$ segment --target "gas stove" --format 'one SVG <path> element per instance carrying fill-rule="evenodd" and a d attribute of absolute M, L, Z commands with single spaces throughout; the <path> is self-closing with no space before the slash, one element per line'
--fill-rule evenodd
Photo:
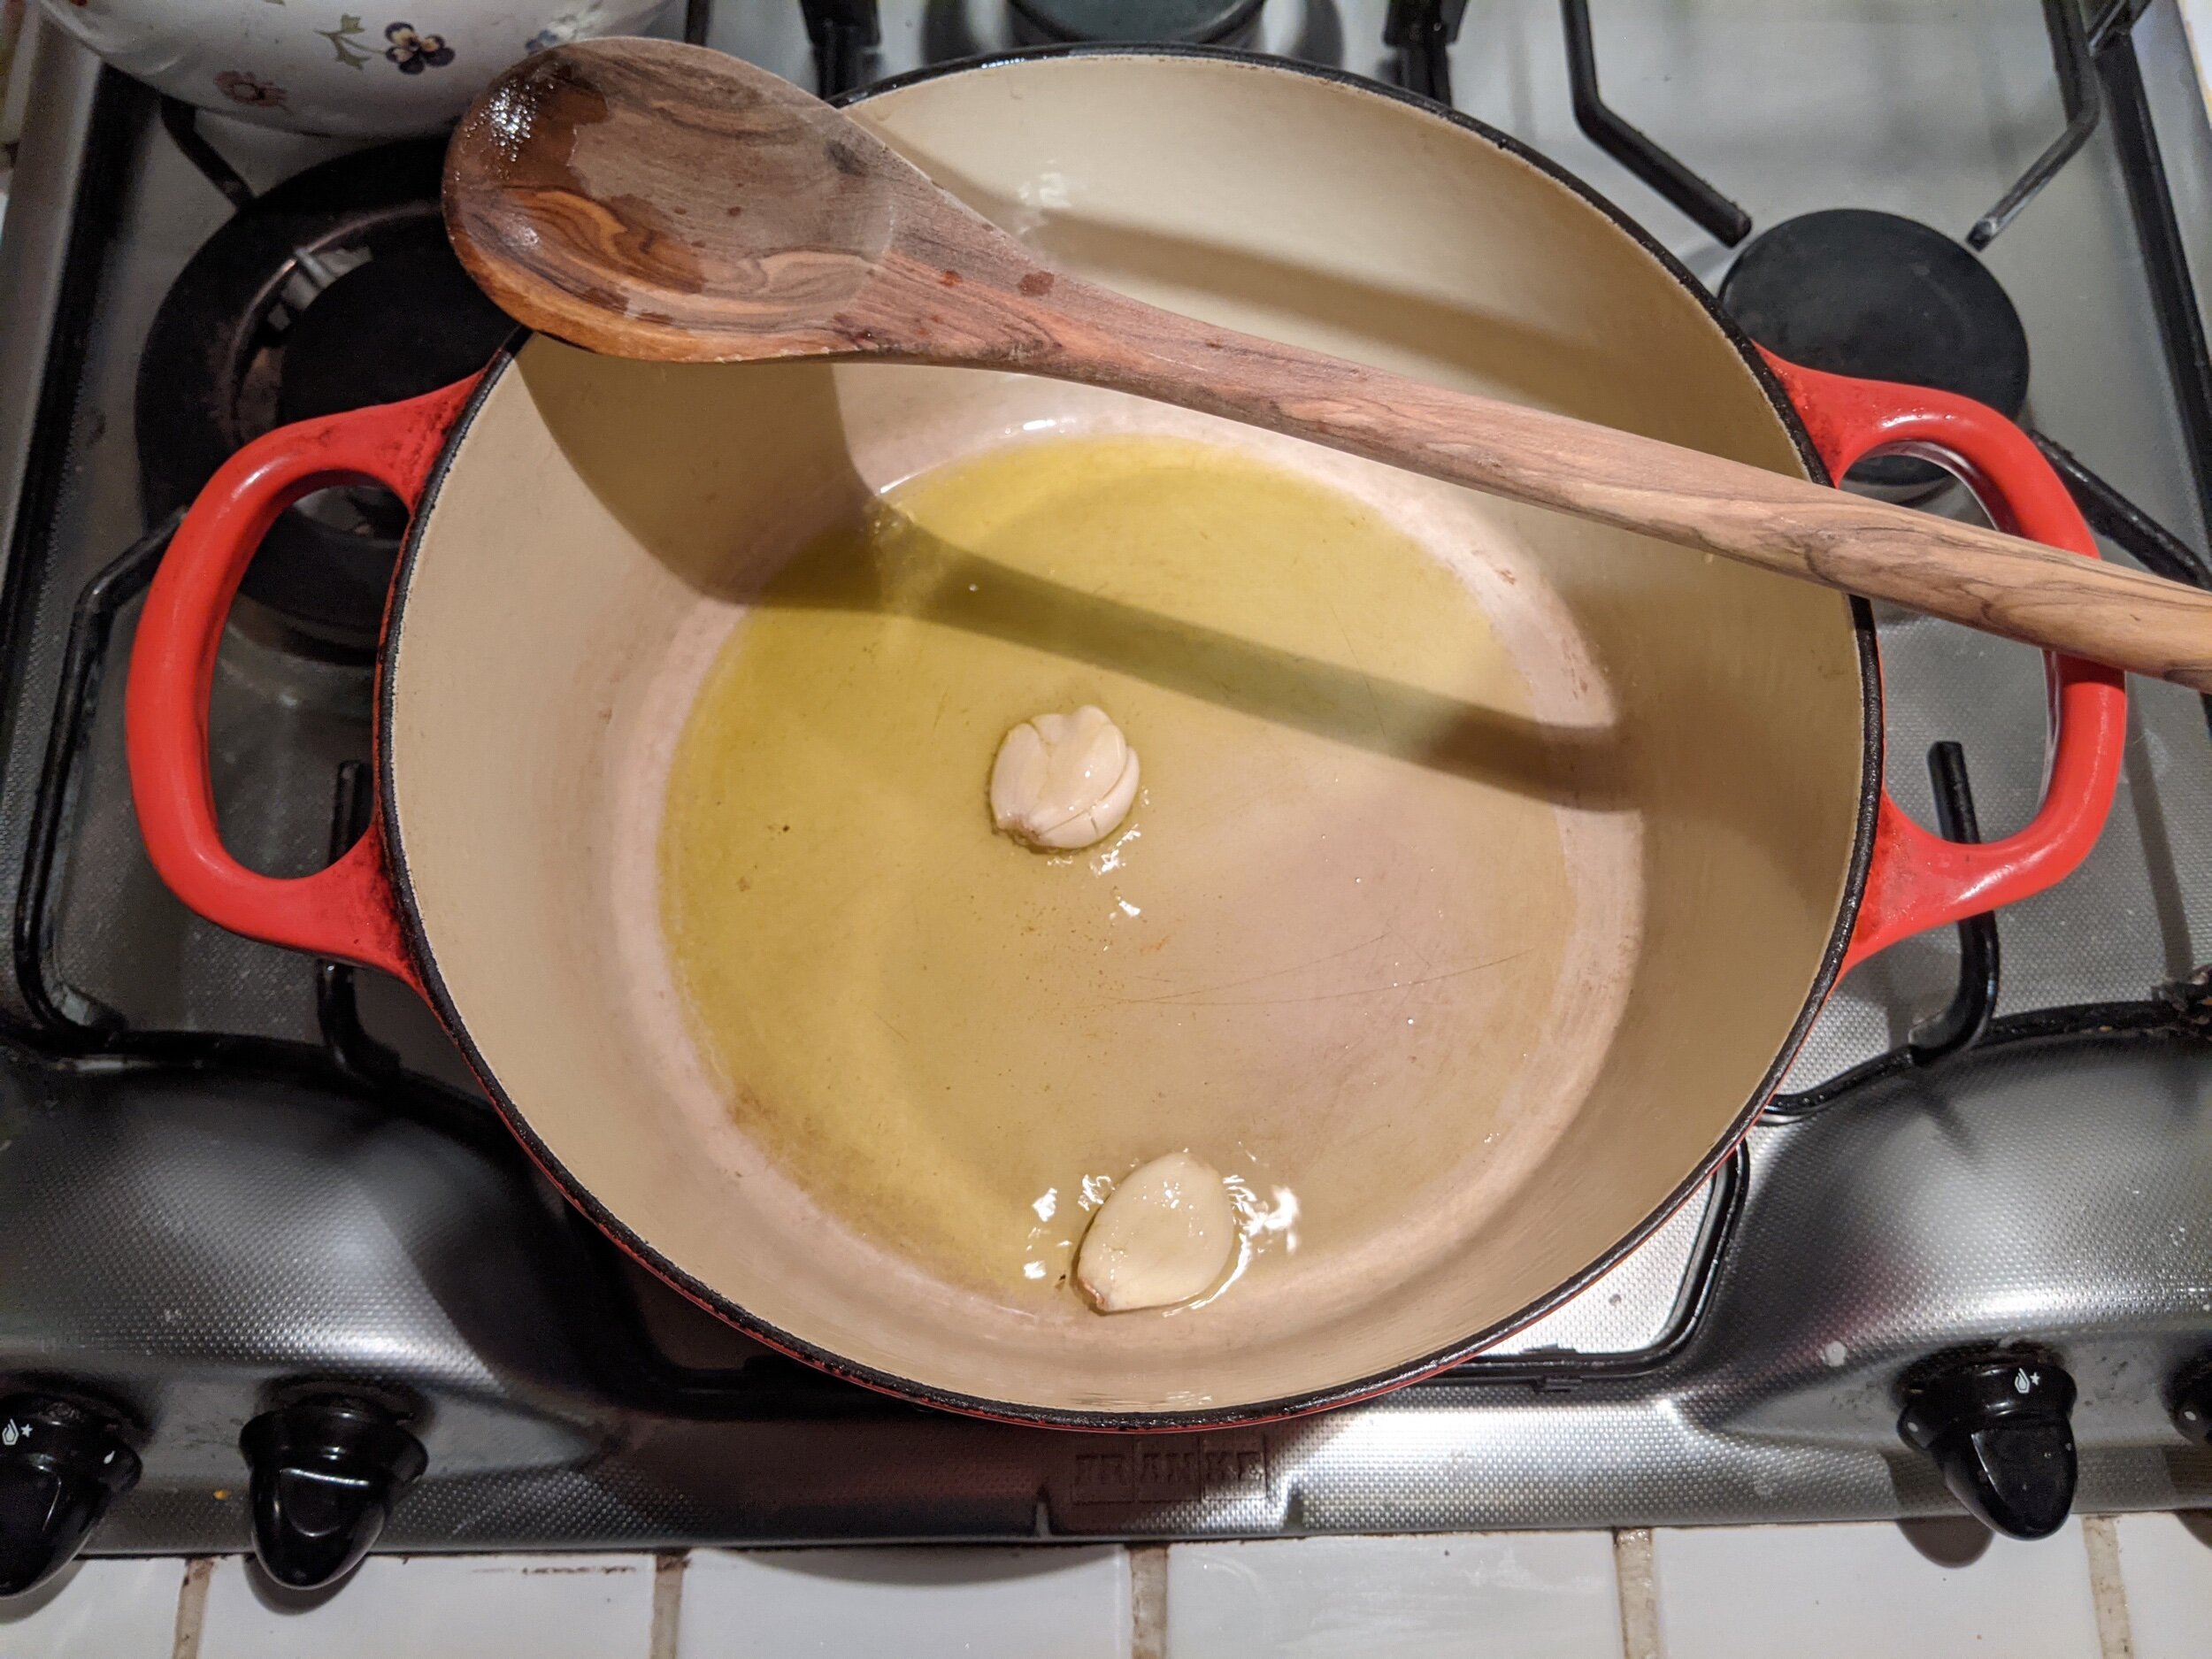
<path fill-rule="evenodd" d="M 2205 703 L 2169 685 L 2133 681 L 2125 778 L 2099 848 L 2058 890 L 1876 957 L 1838 990 L 1771 1111 L 1706 1191 L 1602 1279 L 1496 1351 L 1383 1400 L 1300 1421 L 1194 1436 L 1072 1435 L 933 1415 L 837 1383 L 749 1342 L 636 1271 L 542 1185 L 420 1004 L 393 983 L 240 940 L 189 918 L 147 865 L 124 778 L 120 680 L 138 603 L 180 508 L 227 453 L 278 421 L 423 391 L 474 367 L 504 332 L 442 248 L 434 144 L 355 147 L 253 130 L 164 103 L 53 39 L 43 54 L 0 251 L 1 871 L 14 928 L 0 1017 L 0 1587 L 22 1587 L 73 1552 L 259 1552 L 280 1578 L 309 1583 L 363 1541 L 408 1550 L 840 1540 L 1160 1537 L 1915 1517 L 1969 1506 L 2001 1529 L 2037 1536 L 2067 1513 L 2212 1502 L 2212 741 Z M 1647 224 L 1769 344 L 1820 365 L 1952 385 L 2020 413 L 2116 557 L 2212 586 L 2212 377 L 2184 247 L 2208 245 L 2212 138 L 2171 5 L 1975 3 L 1906 17 L 1882 6 L 1731 7 L 1426 3 L 694 4 L 688 32 L 830 93 L 957 58 L 1122 29 L 1315 61 L 1446 100 L 1548 154 Z M 257 869 L 303 874 L 360 827 L 377 611 L 403 523 L 375 491 L 326 491 L 291 511 L 264 547 L 223 647 L 211 719 L 217 795 L 228 844 Z M 1902 613 L 1881 615 L 1892 792 L 1953 838 L 2006 834 L 2032 814 L 2045 761 L 2039 659 L 2021 649 Z M 1907 461 L 1855 481 L 1941 512 L 1972 510 L 1958 487 Z"/>

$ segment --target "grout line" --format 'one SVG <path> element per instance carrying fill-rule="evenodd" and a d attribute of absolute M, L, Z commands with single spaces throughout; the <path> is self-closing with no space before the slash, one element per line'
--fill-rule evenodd
<path fill-rule="evenodd" d="M 2086 1556 L 2101 1659 L 2132 1659 L 2131 1622 L 2127 1606 L 2120 1560 L 2120 1547 L 2115 1517 L 2105 1514 L 2083 1517 L 2082 1533 Z"/>
<path fill-rule="evenodd" d="M 217 1562 L 211 1556 L 188 1558 L 180 1586 L 171 1659 L 199 1659 L 210 1583 Z"/>
<path fill-rule="evenodd" d="M 679 1550 L 659 1554 L 655 1557 L 648 1659 L 676 1659 L 680 1623 L 682 1591 L 689 1552 Z"/>
<path fill-rule="evenodd" d="M 1131 1617 L 1131 1659 L 1164 1659 L 1166 1650 L 1167 1578 L 1169 1546 L 1156 1544 L 1132 1545 L 1126 1553 L 1129 1578 Z"/>
<path fill-rule="evenodd" d="M 1663 1659 L 1658 1617 L 1653 1530 L 1647 1528 L 1624 1528 L 1614 1532 L 1614 1554 L 1624 1659 Z"/>

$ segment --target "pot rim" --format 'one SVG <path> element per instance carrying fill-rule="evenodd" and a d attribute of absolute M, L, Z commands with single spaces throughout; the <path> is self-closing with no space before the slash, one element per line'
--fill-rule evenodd
<path fill-rule="evenodd" d="M 1635 1250 L 1712 1179 L 1770 1102 L 1839 975 L 1871 868 L 1884 772 L 1881 683 L 1871 609 L 1862 597 L 1847 598 L 1862 680 L 1861 787 L 1852 850 L 1833 927 L 1805 1000 L 1767 1071 L 1713 1148 L 1652 1212 L 1591 1263 L 1514 1313 L 1436 1351 L 1344 1383 L 1261 1402 L 1160 1412 L 1100 1410 L 1027 1405 L 949 1390 L 853 1362 L 764 1320 L 660 1255 L 641 1233 L 609 1210 L 532 1130 L 526 1110 L 506 1093 L 472 1039 L 449 993 L 415 899 L 392 777 L 393 644 L 398 637 L 422 533 L 460 445 L 532 331 L 518 329 L 489 364 L 442 446 L 410 522 L 392 584 L 378 674 L 374 736 L 384 834 L 394 891 L 424 993 L 508 1127 L 553 1186 L 629 1256 L 694 1302 L 753 1339 L 837 1378 L 902 1400 L 964 1415 L 1032 1426 L 1106 1432 L 1216 1429 L 1290 1418 L 1363 1401 L 1450 1369 L 1528 1326 L 1581 1293 Z M 833 100 L 841 108 L 950 75 L 1015 63 L 1075 57 L 1223 61 L 1252 70 L 1294 73 L 1406 105 L 1489 144 L 1541 173 L 1603 215 L 1694 296 L 1753 374 L 1814 482 L 1832 483 L 1803 419 L 1757 347 L 1695 275 L 1638 223 L 1576 175 L 1509 135 L 1448 106 L 1339 68 L 1216 47 L 1096 42 L 1058 44 L 979 55 L 916 69 Z"/>

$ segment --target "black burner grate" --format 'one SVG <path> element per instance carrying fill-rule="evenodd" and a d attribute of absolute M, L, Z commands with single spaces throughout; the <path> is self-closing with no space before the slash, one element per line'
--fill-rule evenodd
<path fill-rule="evenodd" d="M 142 356 L 135 411 L 144 508 L 155 520 L 187 504 L 219 465 L 246 442 L 283 423 L 420 395 L 481 367 L 513 326 L 468 280 L 447 243 L 437 204 L 442 144 L 429 141 L 370 149 L 312 168 L 244 204 L 193 257 L 165 297 Z M 405 518 L 397 503 L 379 489 L 322 490 L 288 511 L 268 534 L 241 591 L 325 651 L 365 656 L 373 651 Z M 195 152 L 194 159 L 234 201 L 242 188 L 217 157 Z"/>

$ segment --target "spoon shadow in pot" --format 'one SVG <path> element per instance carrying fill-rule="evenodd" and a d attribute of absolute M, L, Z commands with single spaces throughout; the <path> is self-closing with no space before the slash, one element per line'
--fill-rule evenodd
<path fill-rule="evenodd" d="M 896 596 L 866 559 L 793 562 L 801 546 L 889 509 L 856 470 L 833 372 L 822 365 L 759 365 L 735 375 L 714 367 L 617 362 L 540 346 L 518 365 L 563 456 L 625 529 L 693 590 L 728 603 L 808 606 L 860 613 L 892 610 L 1131 676 L 1252 716 L 1554 803 L 1599 810 L 1633 810 L 1639 799 L 1619 727 L 1557 724 L 1478 704 L 1100 595 L 994 561 L 901 516 L 893 530 L 902 570 Z"/>

